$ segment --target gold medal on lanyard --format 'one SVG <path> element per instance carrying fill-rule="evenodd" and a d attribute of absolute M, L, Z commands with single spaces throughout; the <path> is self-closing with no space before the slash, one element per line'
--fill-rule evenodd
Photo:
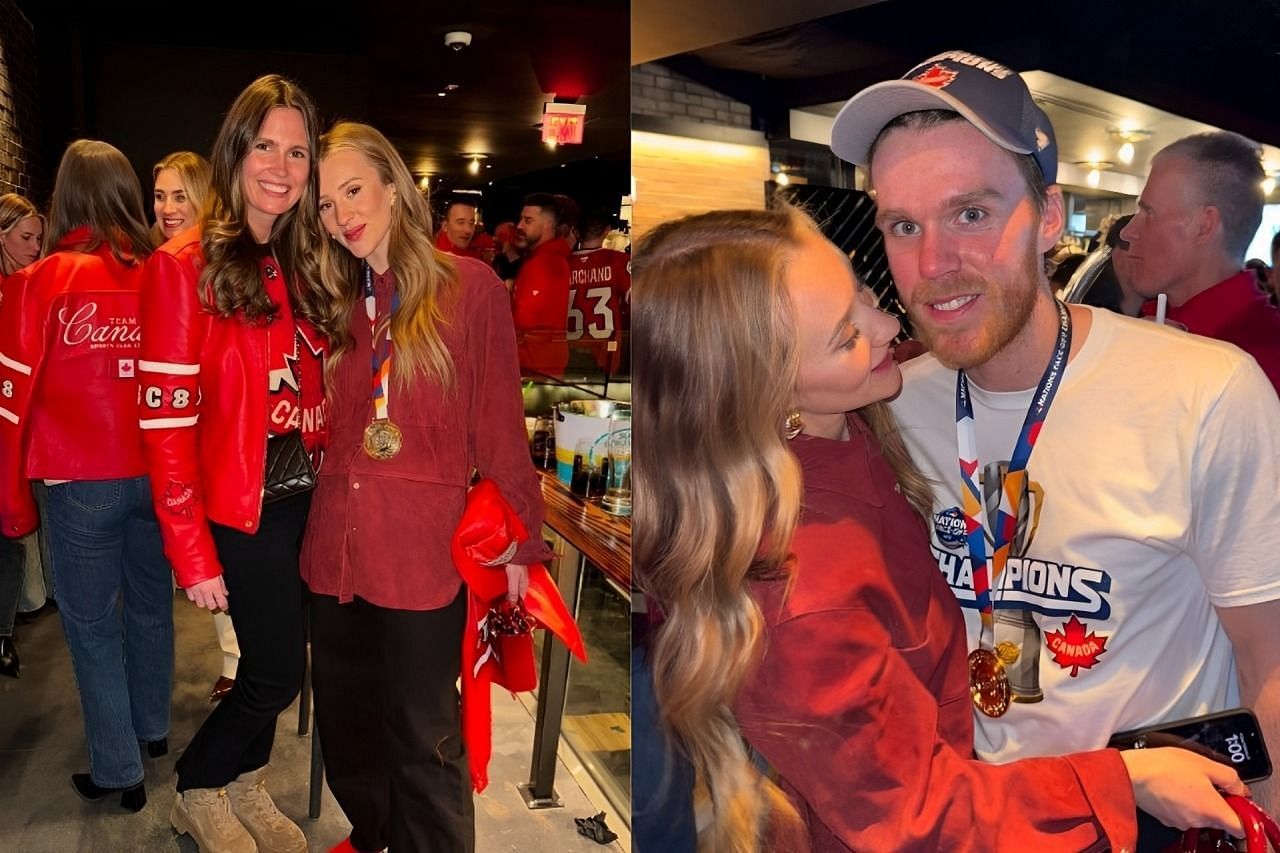
<path fill-rule="evenodd" d="M 370 325 L 372 352 L 373 396 L 374 419 L 364 429 L 362 445 L 364 452 L 372 459 L 389 460 L 399 453 L 403 445 L 402 431 L 388 419 L 388 403 L 392 346 L 389 317 L 385 336 L 380 341 L 377 332 L 377 309 L 371 269 L 366 262 L 364 266 L 364 290 L 366 309 Z M 393 296 L 391 309 L 393 314 L 399 302 L 398 295 Z"/>

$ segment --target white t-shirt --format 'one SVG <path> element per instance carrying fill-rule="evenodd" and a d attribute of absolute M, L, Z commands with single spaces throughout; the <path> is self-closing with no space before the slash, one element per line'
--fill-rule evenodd
<path fill-rule="evenodd" d="M 1280 599 L 1280 400 L 1254 360 L 1234 346 L 1094 309 L 1089 336 L 1067 369 L 1028 465 L 1032 496 L 1028 544 L 993 585 L 993 600 L 1030 608 L 1041 631 L 1039 681 L 1045 698 L 1037 703 L 1014 703 L 1004 717 L 993 719 L 976 712 L 976 751 L 985 759 L 999 761 L 1102 747 L 1115 732 L 1238 706 L 1239 696 L 1233 651 L 1214 610 Z M 965 614 L 970 649 L 977 646 L 980 626 L 961 509 L 955 414 L 956 372 L 923 355 L 905 365 L 903 394 L 892 404 L 908 446 L 926 475 L 935 482 L 933 551 Z M 995 394 L 977 387 L 970 377 L 980 467 L 1010 457 L 1034 390 Z"/>

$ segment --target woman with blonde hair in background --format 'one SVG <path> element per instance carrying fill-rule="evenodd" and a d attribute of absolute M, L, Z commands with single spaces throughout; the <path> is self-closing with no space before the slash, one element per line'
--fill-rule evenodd
<path fill-rule="evenodd" d="M 43 253 L 44 219 L 34 205 L 26 198 L 15 193 L 0 194 L 0 281 L 40 258 Z M 20 661 L 13 636 L 14 624 L 22 595 L 28 548 L 38 551 L 33 534 L 20 541 L 0 537 L 0 674 L 15 678 L 20 677 Z M 38 571 L 44 561 L 38 558 L 31 561 Z M 51 585 L 46 584 L 47 592 L 51 592 Z"/>
<path fill-rule="evenodd" d="M 443 254 L 433 246 L 429 208 L 398 152 L 380 132 L 366 125 L 342 121 L 324 134 L 319 165 L 319 213 L 329 238 L 320 254 L 330 325 L 337 329 L 328 374 L 331 439 L 303 549 L 302 573 L 311 595 L 311 631 L 317 724 L 330 788 L 352 824 L 351 834 L 336 851 L 474 851 L 472 784 L 462 738 L 458 688 L 467 593 L 449 550 L 474 469 L 497 484 L 532 537 L 506 556 L 507 599 L 515 603 L 528 587 L 528 565 L 551 557 L 539 534 L 543 512 L 539 483 L 528 452 L 514 333 L 507 293 L 492 271 L 479 260 Z"/>
<path fill-rule="evenodd" d="M 152 197 L 157 245 L 171 239 L 182 231 L 198 224 L 208 197 L 211 178 L 211 166 L 201 155 L 188 151 L 176 151 L 162 158 L 152 169 L 153 185 Z"/>
<path fill-rule="evenodd" d="M 1102 845 L 1131 850 L 1136 838 L 1135 803 L 1177 826 L 1218 826 L 1242 835 L 1241 823 L 1214 788 L 1245 791 L 1232 769 L 1177 749 L 1109 750 L 991 765 L 976 760 L 962 612 L 932 559 L 923 519 L 931 503 L 929 487 L 906 453 L 884 401 L 899 392 L 901 377 L 891 352 L 898 325 L 855 278 L 848 259 L 801 212 L 786 210 L 709 213 L 664 224 L 643 238 L 634 261 L 635 573 L 655 624 L 647 651 L 662 727 L 635 738 L 669 736 L 692 768 L 707 812 L 698 846 L 706 851 L 1003 850 L 1077 851 Z M 666 818 L 654 812 L 632 822 L 639 853 L 658 850 L 645 842 Z M 636 774 L 636 800 L 652 801 L 663 772 Z"/>

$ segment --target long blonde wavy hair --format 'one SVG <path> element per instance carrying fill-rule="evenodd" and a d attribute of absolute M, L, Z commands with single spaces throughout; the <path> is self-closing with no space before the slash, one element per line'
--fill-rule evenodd
<path fill-rule="evenodd" d="M 793 309 L 783 274 L 791 254 L 816 225 L 798 209 L 784 208 L 773 211 L 719 211 L 667 223 L 647 235 L 637 248 L 633 264 L 635 485 L 634 568 L 638 586 L 663 615 L 652 641 L 650 657 L 662 720 L 696 770 L 699 790 L 709 796 L 712 820 L 699 837 L 701 850 L 750 853 L 759 850 L 768 818 L 794 819 L 796 813 L 778 787 L 759 772 L 749 759 L 731 708 L 763 647 L 761 613 L 748 588 L 751 580 L 785 576 L 791 538 L 799 517 L 802 489 L 800 468 L 782 431 L 799 370 Z M 861 409 L 917 511 L 929 512 L 929 485 L 911 463 L 883 403 Z"/>
<path fill-rule="evenodd" d="M 454 378 L 454 363 L 441 335 L 459 288 L 457 268 L 448 255 L 435 249 L 429 205 L 417 189 L 410 171 L 390 141 L 378 130 L 368 125 L 346 121 L 337 123 L 321 137 L 320 160 L 339 150 L 357 151 L 369 160 L 383 183 L 395 186 L 395 201 L 392 207 L 388 258 L 395 277 L 401 305 L 390 317 L 391 336 L 396 347 L 392 365 L 393 382 L 402 386 L 417 374 L 450 387 Z M 331 370 L 352 347 L 349 322 L 358 300 L 362 298 L 361 262 L 334 240 L 322 240 L 319 263 L 325 296 L 320 308 L 333 332 L 333 347 L 327 367 Z"/>

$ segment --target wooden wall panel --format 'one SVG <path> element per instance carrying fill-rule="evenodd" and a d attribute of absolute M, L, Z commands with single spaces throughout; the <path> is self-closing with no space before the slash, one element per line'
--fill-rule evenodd
<path fill-rule="evenodd" d="M 631 234 L 633 241 L 657 225 L 682 216 L 718 209 L 744 208 L 762 210 L 765 206 L 765 186 L 771 175 L 768 147 L 709 141 L 643 132 L 632 132 L 632 172 L 636 183 Z"/>

